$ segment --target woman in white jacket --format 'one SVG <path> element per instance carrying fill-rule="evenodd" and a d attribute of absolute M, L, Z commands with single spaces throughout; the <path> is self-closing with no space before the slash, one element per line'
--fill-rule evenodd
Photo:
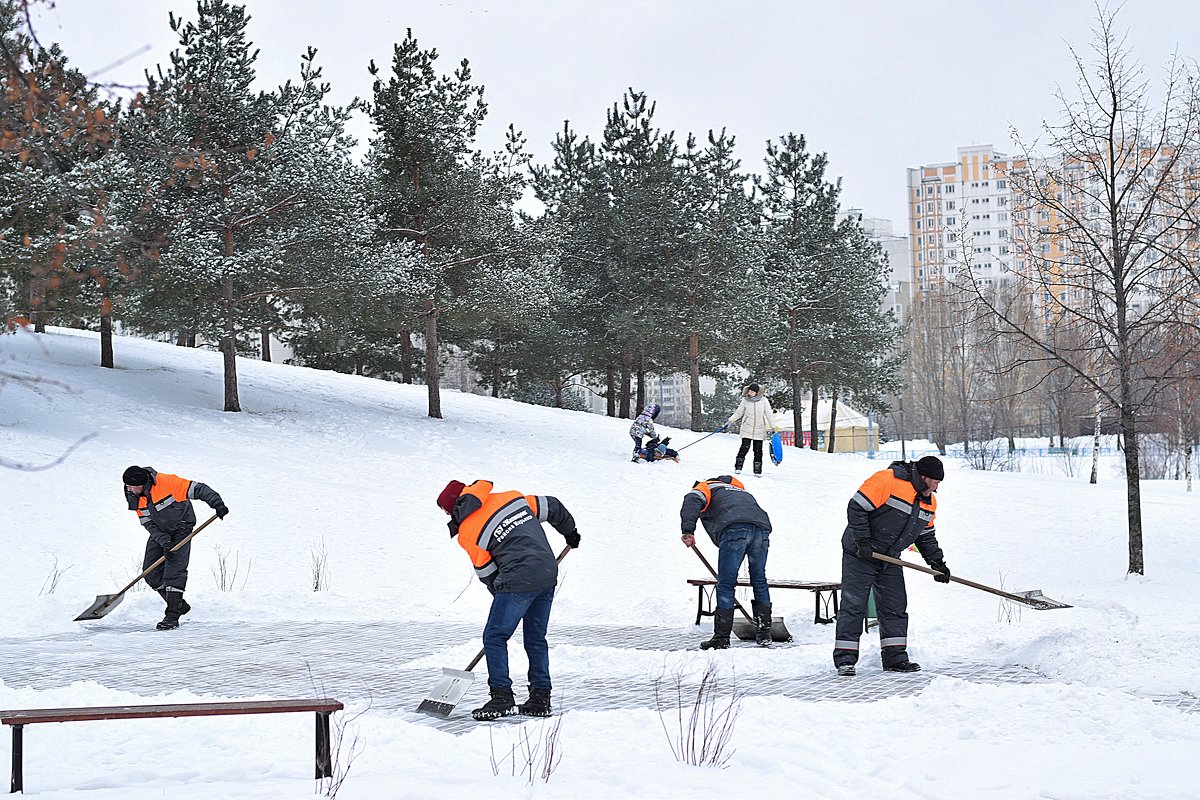
<path fill-rule="evenodd" d="M 763 461 L 763 441 L 771 438 L 777 428 L 774 416 L 768 399 L 761 394 L 759 384 L 752 383 L 747 386 L 744 397 L 723 428 L 728 429 L 740 420 L 739 435 L 743 438 L 735 460 L 735 473 L 741 473 L 747 453 L 753 445 L 753 471 L 756 476 L 761 476 Z"/>

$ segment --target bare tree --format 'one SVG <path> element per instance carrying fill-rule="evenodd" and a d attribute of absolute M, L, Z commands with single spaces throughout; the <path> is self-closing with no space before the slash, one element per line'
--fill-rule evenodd
<path fill-rule="evenodd" d="M 1035 155 L 1036 142 L 1026 143 L 1014 132 L 1023 154 L 1008 174 L 1015 199 L 1014 224 L 1021 267 L 1014 271 L 1014 282 L 1032 296 L 1041 313 L 1023 322 L 983 291 L 982 276 L 968 268 L 966 281 L 1002 330 L 1022 337 L 1052 369 L 1072 373 L 1080 391 L 1090 389 L 1118 414 L 1126 467 L 1129 573 L 1144 573 L 1139 473 L 1139 426 L 1160 391 L 1180 376 L 1179 364 L 1196 351 L 1196 336 L 1184 321 L 1194 319 L 1199 281 L 1196 266 L 1197 158 L 1200 147 L 1200 118 L 1195 71 L 1175 58 L 1168 63 L 1162 87 L 1152 87 L 1114 26 L 1116 13 L 1099 8 L 1090 61 L 1075 51 L 1077 97 L 1058 91 L 1062 118 L 1044 129 L 1046 157 Z"/>

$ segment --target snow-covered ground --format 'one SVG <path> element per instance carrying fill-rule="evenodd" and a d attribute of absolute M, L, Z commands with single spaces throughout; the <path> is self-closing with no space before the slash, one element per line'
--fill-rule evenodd
<path fill-rule="evenodd" d="M 114 591 L 139 572 L 144 536 L 121 496 L 120 471 L 135 462 L 207 482 L 223 495 L 232 514 L 200 535 L 193 549 L 189 596 L 196 608 L 179 630 L 151 640 L 165 648 L 222 648 L 220 640 L 189 640 L 189 623 L 345 622 L 483 623 L 489 600 L 433 502 L 446 480 L 488 478 L 500 488 L 558 496 L 576 516 L 584 542 L 566 561 L 551 624 L 551 663 L 557 692 L 595 670 L 636 683 L 670 662 L 696 674 L 711 663 L 741 679 L 829 673 L 833 630 L 811 624 L 811 595 L 779 591 L 774 598 L 797 642 L 767 651 L 745 646 L 717 654 L 580 647 L 554 637 L 554 625 L 690 626 L 696 601 L 684 579 L 704 573 L 678 540 L 678 506 L 692 481 L 729 471 L 737 440 L 719 435 L 683 452 L 682 464 L 629 464 L 628 422 L 450 392 L 443 394 L 444 421 L 425 417 L 425 389 L 245 359 L 238 362 L 243 414 L 222 413 L 220 354 L 125 338 L 117 339 L 115 371 L 98 368 L 95 334 L 59 330 L 0 338 L 0 372 L 41 380 L 0 386 L 0 456 L 9 463 L 45 464 L 91 434 L 63 463 L 41 472 L 0 469 L 1 639 L 12 644 L 80 630 L 72 620 L 98 593 Z M 514 725 L 450 736 L 413 714 L 369 711 L 352 724 L 364 748 L 338 797 L 690 797 L 701 796 L 951 798 L 1200 798 L 1189 759 L 1200 749 L 1200 717 L 1148 699 L 1200 693 L 1200 622 L 1190 606 L 1200 558 L 1194 531 L 1200 500 L 1179 482 L 1142 483 L 1147 576 L 1128 577 L 1124 485 L 1117 479 L 970 471 L 952 466 L 939 493 L 938 534 L 954 574 L 1011 589 L 1040 589 L 1075 608 L 1049 612 L 1005 608 L 994 596 L 909 573 L 911 657 L 932 669 L 951 662 L 1031 668 L 1052 680 L 1028 685 L 989 685 L 939 676 L 920 694 L 861 703 L 750 696 L 735 726 L 729 767 L 721 770 L 677 764 L 654 710 L 570 711 L 561 718 L 560 763 L 546 784 L 492 771 L 490 754 L 513 745 Z M 35 726 L 27 734 L 27 786 L 41 798 L 287 798 L 312 792 L 308 750 L 274 744 L 297 720 L 272 717 Z M 846 500 L 882 461 L 788 449 L 782 465 L 747 483 L 775 522 L 768 573 L 779 578 L 837 579 Z M 141 695 L 79 675 L 50 690 L 0 682 L 0 709 L 216 699 L 167 686 L 161 695 Z M 477 644 L 430 641 L 430 684 L 441 666 L 458 666 Z M 156 621 L 161 602 L 138 591 L 107 619 Z M 213 574 L 221 551 L 241 565 L 234 591 L 221 592 Z M 312 592 L 313 553 L 327 552 L 329 591 Z M 863 665 L 878 663 L 875 634 L 864 638 Z M 55 564 L 63 571 L 53 593 L 44 592 Z M 671 430 L 679 446 L 700 435 Z M 519 686 L 519 643 L 513 643 L 515 675 Z"/>

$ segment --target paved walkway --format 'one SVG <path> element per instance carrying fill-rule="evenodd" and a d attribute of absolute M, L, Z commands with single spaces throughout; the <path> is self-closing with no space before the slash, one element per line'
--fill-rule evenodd
<path fill-rule="evenodd" d="M 79 680 L 94 680 L 107 687 L 152 696 L 179 689 L 231 698 L 330 695 L 350 705 L 403 714 L 445 731 L 459 733 L 475 726 L 467 711 L 486 698 L 486 672 L 478 666 L 477 680 L 449 720 L 416 714 L 413 710 L 439 680 L 437 668 L 407 666 L 431 653 L 431 643 L 477 646 L 479 626 L 441 623 L 352 623 L 330 622 L 232 625 L 186 620 L 180 632 L 156 632 L 142 622 L 106 621 L 81 626 L 74 632 L 33 639 L 0 639 L 0 677 L 8 687 L 57 688 Z M 751 695 L 782 695 L 799 699 L 865 702 L 918 693 L 940 675 L 986 684 L 1050 682 L 1045 676 L 1021 667 L 957 663 L 909 674 L 886 673 L 866 664 L 855 679 L 838 678 L 831 670 L 812 675 L 755 676 L 751 684 L 737 688 Z M 553 640 L 577 646 L 656 651 L 694 650 L 702 629 L 690 626 L 679 628 L 556 625 Z M 655 700 L 652 680 L 607 679 L 592 675 L 572 675 L 569 690 L 556 693 L 555 704 L 560 710 L 583 709 L 654 708 Z M 1147 697 L 1150 701 L 1200 713 L 1200 696 Z M 443 665 L 461 669 L 466 663 Z"/>

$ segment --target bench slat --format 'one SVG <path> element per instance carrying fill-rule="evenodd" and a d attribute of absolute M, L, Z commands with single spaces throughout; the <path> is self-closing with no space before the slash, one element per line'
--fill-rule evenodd
<path fill-rule="evenodd" d="M 814 590 L 840 589 L 840 582 L 828 582 L 785 580 L 768 580 L 767 584 L 769 588 L 790 588 Z M 717 585 L 717 580 L 710 578 L 703 579 L 688 579 L 686 583 L 696 586 L 713 586 Z M 747 580 L 737 580 L 737 587 L 749 587 L 753 585 Z"/>
<path fill-rule="evenodd" d="M 94 707 L 10 710 L 0 711 L 0 723 L 7 725 L 19 725 L 48 722 L 201 716 L 298 712 L 330 712 L 343 710 L 344 706 L 340 701 L 322 698 L 260 701 L 239 701 L 185 704 L 137 705 L 109 707 Z"/>

